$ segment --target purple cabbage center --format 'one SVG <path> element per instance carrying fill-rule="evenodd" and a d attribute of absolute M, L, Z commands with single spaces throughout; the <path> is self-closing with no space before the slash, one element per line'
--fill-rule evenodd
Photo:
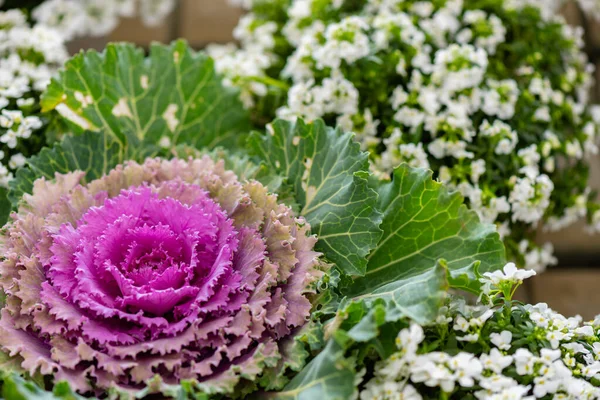
<path fill-rule="evenodd" d="M 88 329 L 85 334 L 101 343 L 112 343 L 117 336 L 111 336 L 112 331 L 122 331 L 124 321 L 132 322 L 125 341 L 131 343 L 178 333 L 194 320 L 237 312 L 249 295 L 242 290 L 242 276 L 234 269 L 233 260 L 239 244 L 238 233 L 224 211 L 199 186 L 187 185 L 188 194 L 186 204 L 170 197 L 164 198 L 148 187 L 126 190 L 100 207 L 92 207 L 83 216 L 75 228 L 65 223 L 53 239 L 51 262 L 45 266 L 49 282 L 44 283 L 42 297 L 50 297 L 50 292 L 56 290 L 70 303 L 75 305 L 92 320 L 101 322 L 99 327 Z"/>

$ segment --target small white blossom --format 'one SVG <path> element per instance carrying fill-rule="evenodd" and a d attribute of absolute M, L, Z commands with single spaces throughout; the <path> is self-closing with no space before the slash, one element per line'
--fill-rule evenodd
<path fill-rule="evenodd" d="M 493 344 L 501 350 L 509 350 L 511 346 L 510 345 L 510 344 L 512 340 L 512 333 L 509 331 L 503 331 L 499 333 L 493 333 L 490 335 L 490 339 Z"/>

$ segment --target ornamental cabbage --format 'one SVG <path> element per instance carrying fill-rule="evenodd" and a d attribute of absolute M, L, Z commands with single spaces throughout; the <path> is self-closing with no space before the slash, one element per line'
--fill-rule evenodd
<path fill-rule="evenodd" d="M 314 282 L 324 274 L 318 253 L 313 250 L 317 238 L 310 235 L 310 225 L 256 181 L 239 181 L 233 172 L 225 169 L 223 160 L 215 162 L 207 156 L 189 160 L 150 158 L 141 164 L 131 161 L 118 166 L 104 176 L 86 184 L 83 171 L 56 174 L 56 180 L 37 179 L 31 195 L 26 195 L 1 236 L 1 253 L 5 257 L 0 266 L 1 286 L 7 296 L 0 320 L 0 348 L 14 357 L 29 374 L 54 375 L 55 381 L 66 380 L 80 393 L 101 393 L 107 390 L 136 391 L 152 381 L 151 390 L 162 391 L 184 380 L 194 381 L 206 393 L 231 392 L 243 380 L 252 381 L 266 369 L 281 369 L 281 343 L 308 320 L 311 308 L 310 295 L 315 293 Z"/>

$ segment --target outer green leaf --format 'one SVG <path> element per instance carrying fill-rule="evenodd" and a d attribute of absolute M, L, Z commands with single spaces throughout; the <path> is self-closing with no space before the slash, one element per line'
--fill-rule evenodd
<path fill-rule="evenodd" d="M 378 209 L 383 212 L 383 236 L 379 244 L 368 257 L 368 263 L 366 275 L 357 279 L 345 290 L 344 295 L 367 301 L 383 298 L 388 301 L 387 321 L 392 321 L 406 315 L 420 322 L 425 322 L 435 316 L 442 295 L 448 284 L 474 292 L 478 292 L 479 284 L 476 278 L 476 268 L 486 271 L 499 269 L 505 264 L 504 247 L 493 225 L 480 223 L 476 213 L 467 209 L 459 192 L 450 192 L 439 183 L 432 180 L 430 171 L 411 168 L 403 164 L 394 171 L 393 181 L 379 186 Z"/>
<path fill-rule="evenodd" d="M 0 188 L 0 225 L 2 225 L 8 219 L 11 209 L 11 204 L 8 198 L 8 190 L 5 188 Z"/>
<path fill-rule="evenodd" d="M 2 398 L 9 400 L 83 400 L 84 398 L 76 394 L 69 386 L 67 382 L 59 382 L 54 388 L 53 392 L 48 392 L 41 388 L 35 383 L 31 381 L 28 381 L 16 374 L 6 374 L 2 380 Z"/>
<path fill-rule="evenodd" d="M 419 274 L 393 280 L 380 286 L 373 288 L 371 292 L 367 292 L 352 298 L 357 301 L 363 301 L 369 306 L 379 299 L 385 300 L 387 304 L 385 317 L 387 321 L 397 321 L 404 317 L 409 317 L 418 323 L 425 324 L 434 320 L 442 303 L 448 288 L 447 271 L 442 262 L 424 270 Z"/>
<path fill-rule="evenodd" d="M 45 148 L 37 155 L 28 160 L 26 165 L 17 172 L 15 179 L 10 182 L 9 200 L 15 208 L 24 193 L 30 193 L 35 180 L 42 177 L 53 180 L 56 172 L 64 173 L 76 170 L 85 171 L 87 180 L 99 178 L 123 161 L 131 159 L 141 161 L 148 156 L 152 155 L 154 148 L 146 146 L 140 146 L 136 139 L 126 134 L 127 139 L 124 144 L 108 133 L 87 132 L 78 136 L 67 136 L 62 142 L 57 144 L 51 149 Z"/>
<path fill-rule="evenodd" d="M 133 132 L 140 142 L 157 143 L 162 138 L 173 144 L 184 143 L 198 147 L 235 144 L 240 138 L 240 133 L 249 131 L 249 119 L 234 89 L 224 87 L 214 70 L 213 61 L 204 54 L 193 52 L 184 41 L 178 41 L 169 46 L 153 44 L 147 59 L 143 50 L 130 44 L 121 43 L 108 45 L 102 54 L 92 50 L 78 54 L 67 63 L 57 79 L 53 80 L 42 99 L 43 111 L 57 110 L 77 133 L 85 130 L 104 131 L 123 142 L 127 139 L 124 132 Z"/>
<path fill-rule="evenodd" d="M 381 215 L 375 208 L 377 195 L 368 185 L 368 154 L 361 152 L 357 143 L 353 142 L 351 134 L 328 128 L 321 119 L 307 125 L 299 119 L 296 123 L 281 120 L 277 120 L 270 126 L 269 135 L 252 134 L 250 141 L 251 151 L 258 156 L 276 173 L 287 178 L 287 183 L 293 187 L 295 198 L 300 207 L 300 214 L 304 216 L 311 225 L 313 233 L 317 234 L 319 239 L 317 248 L 346 273 L 353 275 L 364 275 L 366 268 L 366 256 L 375 246 L 381 235 L 379 227 Z"/>
<path fill-rule="evenodd" d="M 343 400 L 350 399 L 356 389 L 354 382 L 355 375 L 354 366 L 352 361 L 344 358 L 344 352 L 338 344 L 334 341 L 329 341 L 324 350 L 315 358 L 287 385 L 283 391 L 269 394 L 269 398 L 280 400 L 288 399 L 303 400 Z"/>

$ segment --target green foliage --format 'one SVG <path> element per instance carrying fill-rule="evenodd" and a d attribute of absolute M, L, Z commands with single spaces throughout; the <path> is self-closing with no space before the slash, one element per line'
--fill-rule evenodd
<path fill-rule="evenodd" d="M 252 134 L 249 144 L 252 152 L 273 171 L 282 176 L 293 189 L 296 201 L 300 207 L 299 213 L 307 219 L 319 240 L 316 248 L 348 275 L 363 275 L 366 269 L 366 256 L 375 246 L 381 235 L 379 227 L 381 216 L 375 207 L 377 194 L 368 186 L 368 154 L 360 151 L 358 144 L 354 143 L 350 134 L 326 127 L 323 121 L 318 120 L 311 124 L 306 124 L 300 120 L 295 123 L 277 119 L 271 126 L 268 135 Z"/>
<path fill-rule="evenodd" d="M 367 271 L 364 277 L 357 278 L 343 293 L 348 296 L 367 300 L 381 297 L 388 300 L 391 315 L 408 316 L 419 322 L 425 322 L 435 316 L 447 284 L 476 293 L 479 288 L 475 268 L 484 272 L 501 268 L 505 263 L 504 247 L 493 225 L 480 223 L 476 214 L 464 207 L 462 196 L 457 192 L 450 192 L 441 184 L 432 180 L 431 171 L 410 168 L 405 164 L 395 169 L 393 181 L 379 185 L 377 207 L 383 214 L 383 237 L 368 257 Z"/>
<path fill-rule="evenodd" d="M 310 400 L 314 399 L 325 400 L 340 400 L 349 399 L 355 391 L 354 382 L 355 375 L 354 366 L 352 361 L 343 357 L 343 350 L 339 345 L 334 342 L 329 342 L 326 348 L 301 371 L 286 387 L 283 391 L 270 394 L 269 398 L 279 400 Z"/>
<path fill-rule="evenodd" d="M 68 382 L 61 382 L 55 385 L 53 392 L 46 391 L 33 382 L 25 379 L 19 375 L 10 373 L 3 373 L 2 382 L 2 398 L 6 400 L 83 400 L 84 398 L 76 394 L 69 386 Z"/>
<path fill-rule="evenodd" d="M 148 59 L 140 48 L 124 43 L 109 44 L 102 53 L 91 50 L 77 55 L 67 62 L 59 77 L 53 80 L 42 98 L 43 111 L 57 110 L 76 133 L 86 130 L 103 131 L 124 143 L 127 139 L 126 132 L 131 132 L 140 142 L 155 144 L 162 140 L 170 145 L 182 143 L 198 147 L 232 146 L 240 142 L 249 125 L 248 117 L 239 100 L 235 90 L 224 87 L 219 76 L 215 73 L 212 60 L 204 54 L 193 52 L 183 40 L 169 45 L 152 44 Z"/>
<path fill-rule="evenodd" d="M 365 276 L 355 276 L 354 270 L 341 268 L 345 275 L 332 275 L 320 283 L 326 290 L 317 300 L 318 310 L 313 316 L 325 318 L 335 314 L 325 325 L 326 346 L 282 392 L 271 394 L 275 398 L 310 399 L 314 398 L 335 399 L 349 399 L 356 389 L 354 378 L 367 358 L 388 356 L 395 350 L 394 337 L 407 318 L 423 324 L 431 323 L 436 317 L 450 287 L 477 293 L 479 289 L 479 273 L 498 269 L 505 265 L 504 247 L 493 225 L 480 223 L 476 214 L 465 207 L 461 195 L 432 180 L 431 171 L 401 166 L 395 169 L 392 182 L 382 182 L 372 179 L 370 184 L 377 192 L 375 210 L 382 214 L 381 227 L 383 234 L 366 259 Z M 338 144 L 349 136 L 326 128 L 321 121 L 306 126 L 300 119 L 296 124 L 280 121 L 274 122 L 266 136 L 256 134 L 251 137 L 251 148 L 265 164 L 288 179 L 283 183 L 292 185 L 301 210 L 307 210 L 307 204 L 322 204 L 327 210 L 332 200 L 318 200 L 336 189 L 344 166 L 352 166 L 363 155 L 357 150 L 353 153 L 343 153 Z M 327 249 L 323 252 L 331 261 L 337 255 Z M 368 174 L 364 170 L 358 177 L 368 179 Z M 324 185 L 328 176 L 337 177 Z M 312 165 L 324 166 L 315 172 Z M 309 194 L 311 185 L 319 189 Z M 308 220 L 313 224 L 320 220 Z"/>

